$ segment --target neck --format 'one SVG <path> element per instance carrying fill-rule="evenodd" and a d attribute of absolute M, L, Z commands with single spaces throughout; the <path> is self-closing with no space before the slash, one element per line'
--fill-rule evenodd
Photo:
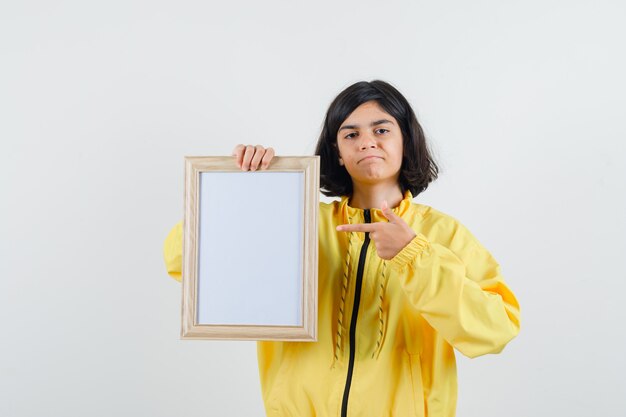
<path fill-rule="evenodd" d="M 348 204 L 350 207 L 363 209 L 370 208 L 382 208 L 382 204 L 383 200 L 386 200 L 389 207 L 392 208 L 397 207 L 400 203 L 404 196 L 398 183 L 392 184 L 359 184 L 353 183 L 353 195 L 348 199 Z"/>

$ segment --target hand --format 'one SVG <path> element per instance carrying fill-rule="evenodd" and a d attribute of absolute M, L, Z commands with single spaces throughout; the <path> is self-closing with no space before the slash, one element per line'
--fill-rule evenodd
<path fill-rule="evenodd" d="M 271 160 L 274 156 L 274 150 L 270 147 L 267 149 L 260 145 L 252 146 L 254 145 L 247 145 L 239 144 L 233 149 L 232 156 L 235 156 L 235 160 L 238 167 L 245 171 L 249 169 L 253 171 L 257 169 L 261 164 L 261 169 L 267 169 Z"/>
<path fill-rule="evenodd" d="M 395 214 L 388 206 L 386 201 L 383 201 L 382 208 L 382 214 L 390 221 L 386 222 L 365 223 L 357 224 L 346 224 L 337 226 L 337 231 L 342 231 L 369 232 L 369 237 L 374 243 L 377 253 L 381 259 L 390 260 L 406 246 L 416 235 L 412 228 L 400 217 Z"/>

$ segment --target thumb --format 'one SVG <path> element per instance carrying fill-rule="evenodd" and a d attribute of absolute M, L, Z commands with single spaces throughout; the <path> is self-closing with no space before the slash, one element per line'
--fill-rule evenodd
<path fill-rule="evenodd" d="M 391 222 L 395 222 L 398 217 L 392 210 L 391 207 L 390 209 L 386 200 L 383 200 L 381 208 L 381 210 L 384 216 Z"/>

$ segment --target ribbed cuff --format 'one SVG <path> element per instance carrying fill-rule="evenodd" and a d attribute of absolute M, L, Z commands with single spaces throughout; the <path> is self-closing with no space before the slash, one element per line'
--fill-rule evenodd
<path fill-rule="evenodd" d="M 397 271 L 401 271 L 406 266 L 413 262 L 418 254 L 425 250 L 429 246 L 429 242 L 426 237 L 422 233 L 418 233 L 403 249 L 390 260 L 388 261 L 391 266 Z"/>

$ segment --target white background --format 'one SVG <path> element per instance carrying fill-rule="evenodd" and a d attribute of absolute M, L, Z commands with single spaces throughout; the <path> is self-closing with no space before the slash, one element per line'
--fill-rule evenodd
<path fill-rule="evenodd" d="M 0 416 L 263 416 L 254 342 L 179 341 L 181 285 L 166 275 L 162 254 L 163 238 L 183 215 L 183 155 L 228 155 L 238 142 L 275 147 L 278 155 L 312 155 L 325 111 L 335 95 L 353 82 L 379 78 L 393 83 L 412 102 L 442 169 L 440 179 L 415 200 L 457 217 L 492 251 L 522 306 L 522 332 L 501 353 L 470 360 L 458 353 L 459 375 L 458 417 L 623 416 L 626 337 L 623 301 L 626 288 L 626 162 L 624 22 L 626 7 L 622 1 L 450 1 L 430 2 L 330 1 L 165 2 L 161 1 L 37 2 L 4 0 L 0 5 L 0 330 Z M 261 239 L 251 222 L 250 239 Z"/>

